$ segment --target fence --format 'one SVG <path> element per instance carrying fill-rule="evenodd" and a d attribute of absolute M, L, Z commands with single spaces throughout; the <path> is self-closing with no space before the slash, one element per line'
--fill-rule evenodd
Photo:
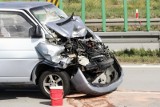
<path fill-rule="evenodd" d="M 101 7 L 102 11 L 102 29 L 105 33 L 106 31 L 106 5 L 105 0 L 101 0 L 101 5 L 102 9 Z M 128 30 L 128 9 L 127 11 L 128 7 L 127 4 L 127 0 L 123 0 L 123 5 L 124 13 L 123 11 L 124 15 L 124 31 L 127 32 Z M 147 26 L 146 27 L 147 31 L 150 31 L 150 0 L 146 0 L 146 14 Z M 82 0 L 82 10 L 81 14 L 82 12 L 81 16 L 83 21 L 85 22 L 85 0 Z"/>

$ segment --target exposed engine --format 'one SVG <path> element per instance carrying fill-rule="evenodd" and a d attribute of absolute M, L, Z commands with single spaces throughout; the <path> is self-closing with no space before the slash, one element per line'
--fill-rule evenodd
<path fill-rule="evenodd" d="M 75 54 L 75 57 L 73 61 L 73 64 L 76 64 L 83 72 L 88 81 L 92 83 L 93 85 L 100 84 L 99 86 L 101 85 L 108 84 L 117 79 L 118 77 L 118 75 L 115 70 L 112 66 L 113 62 L 114 64 L 114 60 L 111 56 L 109 49 L 103 43 L 95 41 L 92 39 L 70 39 L 72 40 L 68 40 L 65 45 L 65 51 L 67 54 L 68 55 Z M 117 76 L 115 76 L 116 74 Z"/>

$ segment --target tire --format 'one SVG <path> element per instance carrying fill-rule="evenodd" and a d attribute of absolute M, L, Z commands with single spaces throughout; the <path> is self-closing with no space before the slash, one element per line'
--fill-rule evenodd
<path fill-rule="evenodd" d="M 39 80 L 38 84 L 40 89 L 42 93 L 45 97 L 50 98 L 50 94 L 49 90 L 50 92 L 49 87 L 52 86 L 63 86 L 64 98 L 68 93 L 69 95 L 70 87 L 70 79 L 67 73 L 63 71 L 53 71 L 49 70 L 44 72 L 43 72 L 39 79 Z M 52 83 L 51 81 L 52 79 Z"/>

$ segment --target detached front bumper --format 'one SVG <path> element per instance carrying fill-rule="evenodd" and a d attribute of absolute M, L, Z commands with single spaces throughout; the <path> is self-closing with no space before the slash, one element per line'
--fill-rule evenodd
<path fill-rule="evenodd" d="M 88 82 L 80 69 L 79 68 L 77 72 L 71 80 L 72 84 L 73 84 L 77 91 L 87 94 L 92 95 L 101 95 L 107 93 L 108 93 L 114 90 L 121 84 L 123 79 L 122 80 L 123 76 L 123 72 L 121 70 L 120 73 L 119 79 L 112 83 L 103 87 L 98 87 L 94 86 Z"/>

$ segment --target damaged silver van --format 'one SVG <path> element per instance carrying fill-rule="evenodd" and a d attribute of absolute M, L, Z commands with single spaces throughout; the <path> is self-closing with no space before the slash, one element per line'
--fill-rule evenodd
<path fill-rule="evenodd" d="M 0 83 L 14 83 L 19 84 L 28 83 L 32 83 L 39 86 L 40 89 L 45 96 L 49 97 L 49 92 L 50 86 L 63 86 L 64 96 L 68 94 L 71 87 L 78 91 L 86 94 L 95 95 L 101 95 L 110 92 L 114 90 L 119 86 L 122 81 L 123 74 L 121 67 L 118 62 L 114 56 L 110 51 L 107 46 L 103 45 L 101 38 L 98 36 L 88 28 L 87 28 L 79 17 L 75 17 L 74 15 L 68 16 L 61 10 L 56 7 L 50 3 L 44 2 L 1 2 L 0 5 Z"/>

